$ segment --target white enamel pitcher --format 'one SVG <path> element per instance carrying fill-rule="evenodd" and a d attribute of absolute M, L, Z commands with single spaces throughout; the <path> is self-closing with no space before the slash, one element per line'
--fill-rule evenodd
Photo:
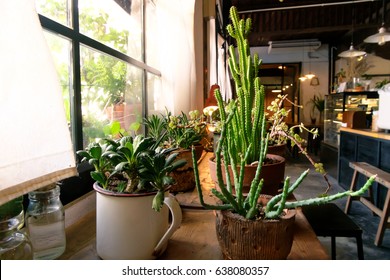
<path fill-rule="evenodd" d="M 174 232 L 181 226 L 182 214 L 180 206 L 174 197 L 168 194 L 165 196 L 163 208 L 158 212 L 152 209 L 152 203 L 155 193 L 141 194 L 122 194 L 105 191 L 95 183 L 93 188 L 97 191 L 96 212 L 96 248 L 98 256 L 103 259 L 118 260 L 131 260 L 154 259 L 161 255 L 167 247 L 168 241 Z M 169 223 L 169 210 L 171 214 L 171 223 Z"/>

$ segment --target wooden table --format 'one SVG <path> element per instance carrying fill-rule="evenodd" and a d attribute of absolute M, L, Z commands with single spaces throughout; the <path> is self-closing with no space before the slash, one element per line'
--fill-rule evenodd
<path fill-rule="evenodd" d="M 179 202 L 182 206 L 183 212 L 183 219 L 181 227 L 175 232 L 169 241 L 167 249 L 160 259 L 175 260 L 209 260 L 222 259 L 222 255 L 217 240 L 215 228 L 215 220 L 214 211 L 205 210 L 199 205 L 196 189 L 195 191 L 176 195 Z M 68 228 L 66 232 L 67 238 L 67 247 L 65 252 L 59 259 L 90 259 L 95 260 L 100 259 L 96 252 L 96 218 L 95 211 L 93 211 Z M 301 211 L 297 210 L 294 239 L 292 249 L 288 259 L 312 260 L 317 259 L 329 259 L 328 254 L 320 242 Z M 208 203 L 212 203 L 214 198 L 209 195 L 210 189 L 214 187 L 208 173 L 208 158 L 212 155 L 208 153 L 204 155 L 199 167 L 201 175 L 201 182 L 205 197 Z"/>

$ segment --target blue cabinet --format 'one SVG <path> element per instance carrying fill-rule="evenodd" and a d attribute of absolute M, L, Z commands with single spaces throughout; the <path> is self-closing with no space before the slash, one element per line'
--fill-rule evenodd
<path fill-rule="evenodd" d="M 385 133 L 372 133 L 367 130 L 358 130 L 343 128 L 340 131 L 340 141 L 338 161 L 338 181 L 339 185 L 346 189 L 349 189 L 353 174 L 353 170 L 349 166 L 349 162 L 353 161 L 360 162 L 366 162 L 387 172 L 390 172 L 390 135 Z M 373 193 L 375 204 L 381 208 L 383 205 L 384 199 L 387 193 L 387 189 L 381 185 L 376 183 L 373 186 Z M 359 176 L 358 186 L 362 186 L 366 180 L 363 176 Z"/>

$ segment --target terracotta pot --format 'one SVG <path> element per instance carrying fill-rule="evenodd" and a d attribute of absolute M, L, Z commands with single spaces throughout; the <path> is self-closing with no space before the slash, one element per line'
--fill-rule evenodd
<path fill-rule="evenodd" d="M 277 194 L 279 190 L 284 179 L 285 169 L 285 158 L 280 156 L 271 154 L 267 154 L 267 159 L 272 159 L 274 163 L 267 163 L 263 165 L 260 175 L 260 178 L 264 178 L 264 183 L 262 191 L 262 194 L 275 195 Z M 243 193 L 247 193 L 254 178 L 256 173 L 257 165 L 249 165 L 245 166 L 243 187 L 244 185 Z M 209 160 L 210 174 L 211 179 L 212 179 L 217 187 L 218 183 L 216 172 L 216 165 L 215 158 L 211 157 Z M 222 166 L 223 180 L 226 185 L 226 180 L 225 169 L 223 165 Z M 229 170 L 232 181 L 233 179 L 233 173 L 229 165 Z M 237 171 L 239 172 L 240 167 L 237 167 Z M 233 181 L 231 185 L 234 185 Z"/>
<path fill-rule="evenodd" d="M 192 190 L 195 188 L 195 179 L 194 172 L 193 168 L 188 168 L 190 169 L 179 171 L 175 171 L 170 174 L 175 181 L 175 184 L 171 186 L 169 190 L 171 193 L 184 192 Z"/>
<path fill-rule="evenodd" d="M 280 157 L 285 157 L 286 152 L 287 144 L 282 144 L 278 145 L 274 145 L 268 146 L 268 154 L 272 154 L 282 156 Z"/>
<path fill-rule="evenodd" d="M 188 162 L 186 165 L 176 170 L 170 174 L 172 176 L 176 183 L 170 187 L 170 193 L 184 192 L 192 190 L 195 188 L 195 179 L 192 160 L 192 153 L 190 149 L 183 149 L 178 151 L 179 153 L 177 159 L 184 159 Z M 197 162 L 200 159 L 204 149 L 202 145 L 195 145 L 195 155 Z"/>
<path fill-rule="evenodd" d="M 192 153 L 191 149 L 183 149 L 181 148 L 173 152 L 176 152 L 180 154 L 177 157 L 177 159 L 185 159 L 187 162 L 188 163 L 184 166 L 178 169 L 179 170 L 186 170 L 190 168 L 193 168 L 192 157 Z M 197 145 L 194 145 L 195 151 L 195 157 L 198 162 L 201 157 L 204 149 L 203 145 L 199 144 L 195 144 Z"/>
<path fill-rule="evenodd" d="M 103 259 L 119 260 L 142 259 L 154 259 L 161 255 L 165 250 L 168 244 L 168 240 L 180 225 L 182 218 L 181 208 L 173 196 L 166 196 L 164 200 L 164 204 L 159 213 L 152 209 L 152 203 L 155 193 L 135 194 L 116 193 L 102 189 L 96 182 L 94 186 L 97 195 L 96 206 L 96 250 L 98 255 Z M 170 215 L 172 220 L 171 224 L 169 224 L 169 219 Z"/>
<path fill-rule="evenodd" d="M 201 157 L 204 150 L 204 146 L 200 144 L 196 144 L 198 145 L 194 145 L 195 151 L 195 156 L 197 161 L 199 161 Z"/>
<path fill-rule="evenodd" d="M 284 216 L 278 220 L 266 220 L 262 219 L 256 220 L 248 220 L 237 214 L 227 211 L 216 211 L 216 228 L 217 236 L 222 253 L 225 259 L 239 260 L 237 259 L 245 260 L 254 259 L 271 260 L 286 259 L 290 252 L 293 242 L 295 215 L 295 210 L 288 210 Z"/>

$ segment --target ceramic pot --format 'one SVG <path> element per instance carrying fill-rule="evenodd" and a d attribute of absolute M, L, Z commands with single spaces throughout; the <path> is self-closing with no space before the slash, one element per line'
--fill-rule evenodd
<path fill-rule="evenodd" d="M 152 203 L 155 193 L 137 194 L 128 194 L 111 192 L 103 189 L 95 182 L 94 187 L 97 196 L 96 207 L 96 247 L 97 253 L 102 259 L 119 260 L 154 259 L 161 255 L 166 249 L 169 239 L 176 230 L 180 226 L 182 218 L 182 214 L 180 206 L 173 196 L 166 195 L 162 209 L 158 212 L 152 209 Z M 169 211 L 171 214 L 171 222 L 169 225 Z"/>

